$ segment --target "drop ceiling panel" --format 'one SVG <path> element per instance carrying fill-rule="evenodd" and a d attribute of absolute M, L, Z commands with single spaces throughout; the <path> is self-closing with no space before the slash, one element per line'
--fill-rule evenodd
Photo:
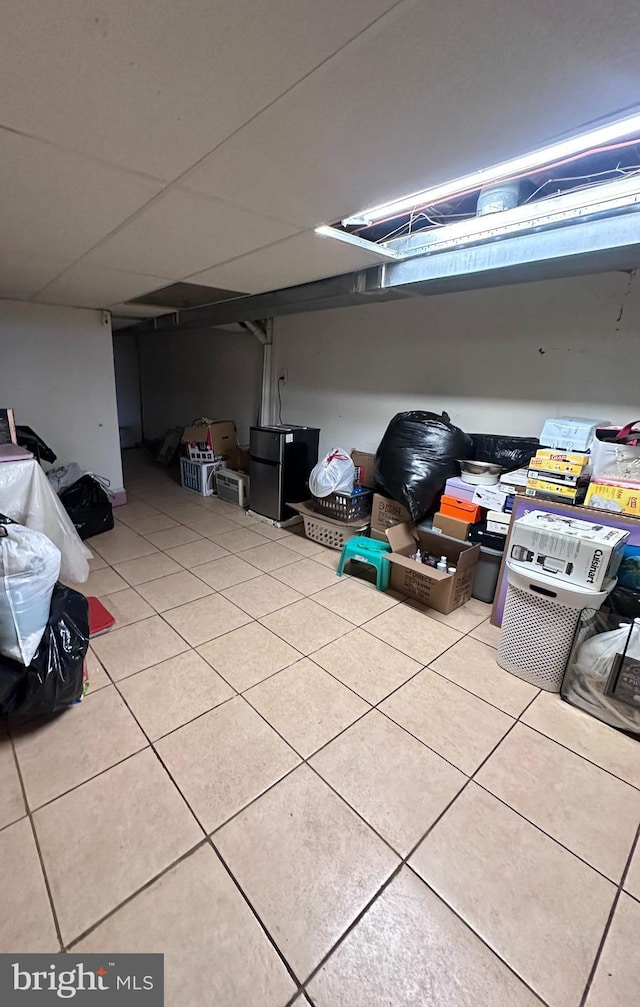
<path fill-rule="evenodd" d="M 268 0 L 262 3 L 249 0 L 157 0 L 145 2 L 126 0 L 25 0 L 4 6 L 0 50 L 1 123 L 169 181 L 192 164 L 392 6 L 397 0 Z"/>
<path fill-rule="evenodd" d="M 236 287 L 239 283 L 248 293 L 259 293 L 360 269 L 381 261 L 380 256 L 355 247 L 333 241 L 310 232 L 304 232 L 190 277 L 190 282 Z"/>
<path fill-rule="evenodd" d="M 160 184 L 139 176 L 61 150 L 50 144 L 24 137 L 0 128 L 0 249 L 37 257 L 51 257 L 59 262 L 58 273 L 80 256 L 159 191 Z"/>
<path fill-rule="evenodd" d="M 305 227 L 332 222 L 352 212 L 528 150 L 562 131 L 573 131 L 584 123 L 628 106 L 640 92 L 640 62 L 636 56 L 640 17 L 637 0 L 584 0 L 558 5 L 556 0 L 543 0 L 527 5 L 501 0 L 479 4 L 473 0 L 444 4 L 407 0 L 236 134 L 184 177 L 181 184 L 205 194 L 215 195 Z"/>
<path fill-rule="evenodd" d="M 21 300 L 29 298 L 59 274 L 61 269 L 60 260 L 56 258 L 42 258 L 12 251 L 0 247 L 0 298 Z"/>
<path fill-rule="evenodd" d="M 38 293 L 33 299 L 43 303 L 95 308 L 104 308 L 117 302 L 125 301 L 132 297 L 157 288 L 166 282 L 162 278 L 88 266 L 78 263 Z"/>
<path fill-rule="evenodd" d="M 143 272 L 172 279 L 180 279 L 196 272 L 294 233 L 296 229 L 286 224 L 233 207 L 221 201 L 208 199 L 175 188 L 163 194 L 116 234 L 106 240 L 85 259 L 87 264 Z"/>

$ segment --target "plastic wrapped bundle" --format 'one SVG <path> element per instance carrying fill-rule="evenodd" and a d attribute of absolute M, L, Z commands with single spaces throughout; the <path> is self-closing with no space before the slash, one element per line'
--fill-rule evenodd
<path fill-rule="evenodd" d="M 13 522 L 9 519 L 0 517 L 0 654 L 26 665 L 30 663 L 42 638 L 49 616 L 52 593 L 60 572 L 61 558 L 60 551 L 46 535 Z"/>
<path fill-rule="evenodd" d="M 433 506 L 447 479 L 459 475 L 460 469 L 457 460 L 471 457 L 472 445 L 470 437 L 451 423 L 447 413 L 439 414 L 423 411 L 411 411 L 397 414 L 390 422 L 376 453 L 375 482 L 381 492 L 404 505 L 409 511 L 415 522 L 421 520 Z"/>
<path fill-rule="evenodd" d="M 55 713 L 69 706 L 82 697 L 84 685 L 84 662 L 89 643 L 88 602 L 83 595 L 58 583 L 53 592 L 49 617 L 43 636 L 31 663 L 26 667 L 5 658 L 0 658 L 0 715 L 38 715 Z"/>
<path fill-rule="evenodd" d="M 590 713 L 601 721 L 622 730 L 640 733 L 640 619 L 625 621 L 616 616 L 587 609 L 583 611 L 561 689 L 562 697 L 568 702 Z"/>

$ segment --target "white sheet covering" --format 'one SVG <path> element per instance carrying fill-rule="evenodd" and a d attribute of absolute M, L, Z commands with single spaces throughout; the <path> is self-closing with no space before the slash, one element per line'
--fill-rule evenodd
<path fill-rule="evenodd" d="M 83 544 L 63 506 L 37 461 L 33 460 L 13 461 L 0 464 L 0 512 L 29 528 L 42 532 L 57 546 L 61 553 L 61 563 L 60 578 L 66 582 L 75 583 L 85 583 L 89 574 L 88 560 L 92 557 L 91 551 Z"/>

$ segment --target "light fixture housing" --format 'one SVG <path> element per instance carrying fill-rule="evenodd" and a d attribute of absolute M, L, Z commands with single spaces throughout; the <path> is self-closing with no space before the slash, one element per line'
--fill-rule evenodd
<path fill-rule="evenodd" d="M 414 207 L 434 204 L 464 192 L 470 191 L 542 168 L 547 164 L 585 152 L 592 148 L 600 147 L 640 132 L 640 112 L 564 139 L 531 152 L 452 180 L 358 212 L 346 220 L 358 219 L 366 221 L 368 225 L 411 211 Z"/>

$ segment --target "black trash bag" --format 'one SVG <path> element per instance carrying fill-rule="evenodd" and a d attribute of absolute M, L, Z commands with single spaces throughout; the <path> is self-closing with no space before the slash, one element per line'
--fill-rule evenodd
<path fill-rule="evenodd" d="M 633 619 L 640 618 L 640 592 L 624 586 L 617 584 L 611 593 L 610 593 L 601 606 L 601 611 L 610 613 L 625 619 Z"/>
<path fill-rule="evenodd" d="M 26 667 L 10 659 L 0 656 L 0 715 L 37 715 L 54 713 L 74 703 L 82 697 L 84 682 L 84 662 L 89 643 L 89 619 L 87 598 L 58 582 L 53 590 L 49 619 L 39 646 L 30 665 Z"/>
<path fill-rule="evenodd" d="M 21 446 L 32 452 L 39 462 L 43 460 L 53 464 L 56 460 L 57 456 L 30 426 L 20 425 L 16 427 L 16 435 L 17 443 Z"/>
<path fill-rule="evenodd" d="M 528 466 L 530 460 L 536 453 L 540 445 L 538 438 L 510 436 L 498 434 L 470 434 L 473 445 L 473 453 L 467 457 L 475 460 L 500 465 L 507 472 Z"/>
<path fill-rule="evenodd" d="M 447 479 L 461 473 L 457 460 L 469 457 L 472 446 L 469 436 L 451 423 L 447 413 L 441 415 L 424 411 L 410 411 L 396 414 L 389 424 L 376 453 L 375 468 L 375 482 L 381 492 L 404 505 L 409 511 L 415 523 L 421 520 L 432 508 Z"/>
<path fill-rule="evenodd" d="M 60 499 L 71 519 L 81 539 L 84 540 L 112 529 L 114 525 L 112 506 L 104 489 L 98 481 L 90 475 L 85 475 L 71 486 L 59 493 Z"/>

